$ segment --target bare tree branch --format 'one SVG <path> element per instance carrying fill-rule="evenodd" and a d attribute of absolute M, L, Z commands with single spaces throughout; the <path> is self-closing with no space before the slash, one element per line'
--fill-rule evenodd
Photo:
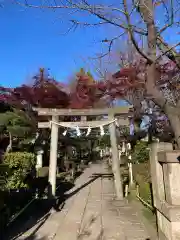
<path fill-rule="evenodd" d="M 151 0 L 140 0 L 131 2 L 131 8 L 129 11 L 128 9 L 126 0 L 122 0 L 118 5 L 92 4 L 86 0 L 63 0 L 51 2 L 46 5 L 40 4 L 32 4 L 27 0 L 13 0 L 21 6 L 26 7 L 45 9 L 63 9 L 77 11 L 83 11 L 88 13 L 93 16 L 100 20 L 96 22 L 82 22 L 76 19 L 69 19 L 72 25 L 67 32 L 73 29 L 76 29 L 78 25 L 89 26 L 87 27 L 100 26 L 107 24 L 109 24 L 124 30 L 124 33 L 119 35 L 118 36 L 106 41 L 109 43 L 108 50 L 102 57 L 108 55 L 112 48 L 114 41 L 119 39 L 123 35 L 127 33 L 132 43 L 136 49 L 138 53 L 150 63 L 157 60 L 152 58 L 144 52 L 139 46 L 137 40 L 137 36 L 148 36 L 148 28 L 147 24 L 154 20 L 154 25 L 155 27 L 155 22 L 153 14 L 154 9 L 156 5 L 162 4 L 166 13 L 168 22 L 158 32 L 157 28 L 155 34 L 157 37 L 156 44 L 162 52 L 162 54 L 168 57 L 171 55 L 174 57 L 174 61 L 180 68 L 180 60 L 176 60 L 179 58 L 179 54 L 176 53 L 174 48 L 169 47 L 165 42 L 161 36 L 162 33 L 170 27 L 179 22 L 175 20 L 175 14 L 178 14 L 179 9 L 175 9 L 173 0 L 169 0 L 169 5 L 163 0 L 159 4 L 159 1 L 153 1 L 153 9 L 149 8 Z M 139 24 L 136 25 L 131 23 L 131 16 L 134 12 L 134 11 L 138 12 L 142 20 L 142 27 L 145 22 L 147 29 L 143 29 Z M 128 4 L 129 7 L 129 1 Z"/>
<path fill-rule="evenodd" d="M 159 36 L 157 39 L 157 44 L 160 49 L 164 54 L 165 52 L 164 56 L 165 55 L 172 61 L 176 64 L 179 69 L 180 69 L 180 55 L 175 49 L 175 47 L 171 48 L 163 39 L 163 38 Z M 179 44 L 178 42 L 177 47 Z"/>
<path fill-rule="evenodd" d="M 111 53 L 111 51 L 114 41 L 115 41 L 127 33 L 126 32 L 125 30 L 124 32 L 117 36 L 109 40 L 107 39 L 102 40 L 103 43 L 109 43 L 108 50 L 107 52 L 103 54 L 98 56 L 99 57 L 91 58 L 91 59 L 95 60 L 101 58 L 103 58 Z"/>
<path fill-rule="evenodd" d="M 180 46 L 180 42 L 177 43 L 165 51 L 158 57 L 157 56 L 156 62 L 158 60 L 165 55 L 167 55 L 168 52 L 174 51 L 177 46 Z"/>
<path fill-rule="evenodd" d="M 88 12 L 92 15 L 93 15 L 106 22 L 110 24 L 123 29 L 127 31 L 128 27 L 125 23 L 124 25 L 114 21 L 108 17 L 105 11 L 113 12 L 114 11 L 118 12 L 124 15 L 125 14 L 123 10 L 115 7 L 96 5 L 91 5 L 89 4 L 85 1 L 83 1 L 83 4 L 81 3 L 76 4 L 75 2 L 65 0 L 65 1 L 70 4 L 54 5 L 55 6 L 49 5 L 34 5 L 26 3 L 27 2 L 23 3 L 17 0 L 13 0 L 19 5 L 25 7 L 50 9 L 66 9 L 68 10 L 73 9 L 77 9 L 82 10 Z M 134 32 L 139 33 L 137 34 L 147 35 L 147 32 L 141 29 L 136 29 L 136 27 L 134 26 L 132 26 Z M 99 12 L 102 11 L 104 12 L 104 14 Z"/>
<path fill-rule="evenodd" d="M 130 18 L 127 7 L 127 2 L 128 1 L 124 0 L 123 1 L 124 6 L 125 14 L 127 21 L 129 28 L 128 26 L 128 31 L 130 39 L 132 42 L 135 48 L 139 54 L 145 58 L 148 62 L 152 62 L 153 60 L 148 57 L 139 47 L 134 37 L 133 31 L 131 23 Z"/>
<path fill-rule="evenodd" d="M 163 28 L 159 30 L 159 34 L 162 34 L 163 32 L 174 24 L 174 13 L 173 0 L 170 0 L 170 8 L 166 6 L 166 5 L 165 1 L 162 1 L 164 7 L 165 7 L 167 14 L 169 23 L 166 24 Z M 170 10 L 170 14 L 169 12 Z"/>
<path fill-rule="evenodd" d="M 87 26 L 91 27 L 96 26 L 105 25 L 103 24 L 108 24 L 108 23 L 104 21 L 102 22 L 93 23 L 83 22 L 78 21 L 74 19 L 70 20 L 73 24 Z"/>

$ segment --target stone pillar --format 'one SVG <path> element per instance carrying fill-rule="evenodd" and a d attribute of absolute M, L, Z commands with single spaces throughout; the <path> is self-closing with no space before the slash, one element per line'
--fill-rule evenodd
<path fill-rule="evenodd" d="M 157 213 L 158 232 L 160 240 L 180 240 L 180 180 L 180 165 L 179 161 L 180 151 L 172 151 L 172 144 L 162 143 L 154 143 L 151 147 L 150 157 L 151 169 L 151 175 L 153 191 L 154 203 Z"/>
<path fill-rule="evenodd" d="M 110 138 L 111 142 L 112 158 L 112 168 L 114 176 L 115 187 L 116 191 L 116 195 L 117 199 L 122 200 L 123 198 L 123 192 L 122 181 L 120 171 L 120 161 L 118 151 L 116 135 L 116 130 L 115 123 L 111 123 L 109 126 Z"/>
<path fill-rule="evenodd" d="M 103 158 L 103 149 L 100 149 L 100 158 Z"/>
<path fill-rule="evenodd" d="M 152 143 L 150 149 L 150 164 L 152 187 L 153 192 L 153 196 L 154 206 L 156 207 L 157 203 L 156 205 L 157 200 L 161 200 L 163 201 L 165 200 L 164 183 L 163 174 L 163 170 L 161 165 L 158 161 L 158 152 L 166 150 L 172 150 L 172 144 L 168 143 Z"/>
<path fill-rule="evenodd" d="M 132 167 L 132 163 L 128 163 L 129 177 L 129 184 L 132 186 L 134 182 L 133 179 L 133 174 Z"/>
<path fill-rule="evenodd" d="M 58 138 L 58 125 L 56 124 L 52 124 L 51 127 L 51 136 L 50 151 L 50 155 L 49 172 L 49 196 L 50 198 L 54 198 L 56 194 L 56 176 L 57 160 L 57 156 Z M 52 121 L 57 122 L 58 122 L 59 118 L 58 116 L 52 116 Z"/>
<path fill-rule="evenodd" d="M 162 152 L 158 154 L 158 162 L 162 164 L 164 180 L 165 194 L 165 199 L 167 202 L 168 203 L 172 205 L 180 206 L 180 161 L 178 160 L 178 156 L 180 159 L 180 151 L 178 150 L 174 151 L 170 151 Z"/>
<path fill-rule="evenodd" d="M 119 145 L 118 147 L 118 151 L 119 161 L 121 161 L 122 150 L 121 149 Z"/>
<path fill-rule="evenodd" d="M 44 151 L 43 150 L 39 150 L 38 152 L 37 150 L 36 164 L 36 169 L 39 170 L 37 169 L 42 168 L 43 164 L 43 153 Z"/>

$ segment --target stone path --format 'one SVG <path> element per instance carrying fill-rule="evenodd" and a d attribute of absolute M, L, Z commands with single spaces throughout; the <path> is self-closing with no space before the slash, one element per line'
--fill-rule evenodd
<path fill-rule="evenodd" d="M 143 224 L 138 217 L 135 209 L 130 204 L 115 200 L 113 183 L 107 174 L 108 173 L 105 165 L 99 164 L 93 164 L 77 179 L 75 188 L 71 189 L 68 193 L 70 197 L 68 198 L 64 207 L 61 211 L 52 213 L 46 221 L 42 225 L 41 221 L 34 227 L 17 239 L 21 240 L 24 239 L 44 240 L 48 239 L 57 240 L 142 240 L 149 239 L 149 236 Z M 31 235 L 34 231 L 34 236 Z M 104 174 L 100 176 L 97 174 Z"/>

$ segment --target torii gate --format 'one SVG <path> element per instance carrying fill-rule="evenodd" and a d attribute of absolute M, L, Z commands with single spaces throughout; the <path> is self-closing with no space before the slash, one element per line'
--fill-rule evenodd
<path fill-rule="evenodd" d="M 97 109 L 59 109 L 37 108 L 32 109 L 37 112 L 39 116 L 51 116 L 52 118 L 51 122 L 38 122 L 38 128 L 51 128 L 51 135 L 50 152 L 49 175 L 49 186 L 50 184 L 49 193 L 50 197 L 54 198 L 56 194 L 56 171 L 57 165 L 58 131 L 58 125 L 64 126 L 64 124 L 72 126 L 72 128 L 76 126 L 83 127 L 89 127 L 93 128 L 99 125 L 104 125 L 108 124 L 109 128 L 111 144 L 112 152 L 112 168 L 114 176 L 114 180 L 116 192 L 116 196 L 119 200 L 123 199 L 123 190 L 120 171 L 119 168 L 120 161 L 118 151 L 116 136 L 115 116 L 118 116 L 118 125 L 129 125 L 129 121 L 128 117 L 131 115 L 130 111 L 134 107 L 130 106 L 124 107 L 107 108 Z M 59 122 L 59 117 L 63 116 L 81 116 L 81 122 Z M 108 116 L 108 120 L 87 121 L 87 116 L 104 116 L 104 115 Z M 54 123 L 60 123 L 58 124 L 52 124 Z"/>

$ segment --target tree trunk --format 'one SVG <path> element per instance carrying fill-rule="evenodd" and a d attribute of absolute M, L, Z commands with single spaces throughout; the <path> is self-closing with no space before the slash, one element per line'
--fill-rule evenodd
<path fill-rule="evenodd" d="M 146 90 L 148 95 L 152 96 L 152 100 L 158 105 L 159 105 L 166 114 L 169 119 L 172 128 L 177 142 L 178 147 L 180 148 L 180 115 L 174 114 L 170 111 L 172 107 L 167 103 L 167 100 L 163 95 L 156 85 L 156 80 L 159 79 L 155 64 L 157 55 L 157 30 L 155 24 L 154 11 L 154 7 L 153 0 L 140 0 L 139 3 L 139 8 L 145 23 L 146 23 L 147 28 L 148 54 L 149 60 L 147 66 L 147 73 Z"/>
<path fill-rule="evenodd" d="M 169 113 L 169 108 L 167 105 L 166 110 L 166 114 L 169 120 L 174 134 L 178 147 L 179 149 L 180 147 L 180 116 L 173 114 L 170 112 Z"/>

